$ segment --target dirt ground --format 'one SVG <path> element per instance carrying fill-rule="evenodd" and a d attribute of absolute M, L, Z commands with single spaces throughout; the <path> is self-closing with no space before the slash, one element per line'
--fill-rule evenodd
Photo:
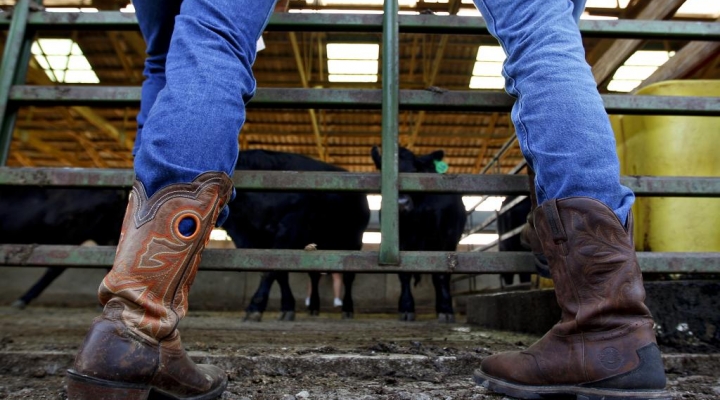
<path fill-rule="evenodd" d="M 268 313 L 261 323 L 242 322 L 240 314 L 227 312 L 191 312 L 181 324 L 184 345 L 196 361 L 217 364 L 229 372 L 230 382 L 223 399 L 274 399 L 293 400 L 314 399 L 415 400 L 438 399 L 503 399 L 472 383 L 471 374 L 483 358 L 498 351 L 523 349 L 539 338 L 533 336 L 488 330 L 463 324 L 438 324 L 430 314 L 412 323 L 396 321 L 393 315 L 358 315 L 355 320 L 340 320 L 338 314 L 326 314 L 314 318 L 299 313 L 295 322 L 277 322 L 275 313 Z M 99 312 L 94 309 L 44 308 L 30 307 L 23 311 L 0 306 L 0 399 L 66 399 L 64 371 L 69 367 L 91 321 Z M 686 355 L 663 348 L 668 375 L 668 388 L 676 399 L 720 399 L 720 356 L 716 354 Z"/>

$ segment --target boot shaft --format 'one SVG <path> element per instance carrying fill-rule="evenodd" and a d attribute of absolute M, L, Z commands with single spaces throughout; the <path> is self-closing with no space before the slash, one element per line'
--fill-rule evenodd
<path fill-rule="evenodd" d="M 581 197 L 574 197 L 560 200 L 552 199 L 541 204 L 534 212 L 534 222 L 544 253 L 548 259 L 555 286 L 558 302 L 563 311 L 562 321 L 556 328 L 559 334 L 569 334 L 606 331 L 637 322 L 638 317 L 649 322 L 652 317 L 644 304 L 645 294 L 641 272 L 637 262 L 632 235 L 632 215 L 629 216 L 627 226 L 622 225 L 612 210 L 597 200 Z"/>
<path fill-rule="evenodd" d="M 131 193 L 113 268 L 100 285 L 99 298 L 106 308 L 106 313 L 120 314 L 113 316 L 121 319 L 128 328 L 150 340 L 159 340 L 173 333 L 179 321 L 187 312 L 189 288 L 196 274 L 201 255 L 220 212 L 229 199 L 233 183 L 225 173 L 210 172 L 201 175 L 190 184 L 176 184 L 163 188 L 148 199 L 142 183 L 136 181 Z"/>

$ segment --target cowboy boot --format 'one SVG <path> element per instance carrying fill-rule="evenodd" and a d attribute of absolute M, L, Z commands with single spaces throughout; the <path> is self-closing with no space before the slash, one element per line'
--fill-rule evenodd
<path fill-rule="evenodd" d="M 99 298 L 104 307 L 103 313 L 95 319 L 76 358 L 74 367 L 68 371 L 68 396 L 70 400 L 127 399 L 214 399 L 221 395 L 227 383 L 226 374 L 220 368 L 209 365 L 196 365 L 187 355 L 181 342 L 177 326 L 187 311 L 189 289 L 195 277 L 202 253 L 220 212 L 228 201 L 232 191 L 232 181 L 225 173 L 209 172 L 199 176 L 191 183 L 170 185 L 160 190 L 148 199 L 142 184 L 136 180 L 131 193 L 113 268 L 104 279 L 99 288 Z"/>
<path fill-rule="evenodd" d="M 534 219 L 543 250 L 549 261 L 551 273 L 556 286 L 556 296 L 562 311 L 562 318 L 544 337 L 524 351 L 503 353 L 486 358 L 475 372 L 475 381 L 494 391 L 525 399 L 539 399 L 554 396 L 573 396 L 581 400 L 640 399 L 671 399 L 670 395 L 663 390 L 666 382 L 663 365 L 653 330 L 653 320 L 644 302 L 645 295 L 641 272 L 637 263 L 632 236 L 632 214 L 624 228 L 611 209 L 599 201 L 583 197 L 573 197 L 560 200 L 548 200 L 534 211 Z"/>

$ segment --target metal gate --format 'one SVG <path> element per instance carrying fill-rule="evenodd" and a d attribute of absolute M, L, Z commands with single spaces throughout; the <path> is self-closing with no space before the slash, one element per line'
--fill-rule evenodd
<path fill-rule="evenodd" d="M 528 195 L 527 177 L 514 175 L 430 174 L 398 174 L 398 110 L 509 111 L 514 100 L 502 92 L 399 90 L 399 33 L 414 33 L 488 35 L 483 19 L 432 15 L 398 15 L 398 0 L 385 0 L 384 15 L 332 14 L 273 14 L 267 29 L 281 31 L 382 32 L 382 90 L 296 89 L 260 88 L 248 107 L 351 109 L 382 109 L 382 159 L 384 167 L 381 173 L 291 172 L 246 171 L 233 177 L 237 190 L 325 190 L 382 193 L 381 247 L 379 251 L 225 250 L 210 249 L 205 252 L 200 268 L 204 270 L 260 270 L 388 272 L 428 272 L 475 273 L 533 272 L 530 253 L 460 252 L 399 252 L 397 199 L 399 191 L 415 191 L 493 195 Z M 0 20 L 0 29 L 9 29 L 0 71 L 0 166 L 6 163 L 18 108 L 25 105 L 134 105 L 140 101 L 140 87 L 71 86 L 24 86 L 34 33 L 38 30 L 69 29 L 94 30 L 138 30 L 135 15 L 116 12 L 78 13 L 51 13 L 33 10 L 31 0 L 18 0 L 11 19 Z M 662 38 L 684 40 L 720 40 L 720 23 L 631 20 L 582 21 L 580 26 L 583 36 L 640 39 Z M 112 265 L 115 247 L 101 247 L 13 245 L 0 244 L 0 266 L 9 266 L 105 268 Z M 72 186 L 130 188 L 133 177 L 132 171 L 101 169 L 12 168 L 0 167 L 0 185 Z M 720 116 L 720 97 L 682 97 L 602 95 L 607 111 L 612 114 Z M 720 177 L 674 177 L 624 176 L 621 181 L 639 196 L 720 197 Z M 720 273 L 720 253 L 680 253 L 638 252 L 638 260 L 643 271 L 654 273 Z"/>

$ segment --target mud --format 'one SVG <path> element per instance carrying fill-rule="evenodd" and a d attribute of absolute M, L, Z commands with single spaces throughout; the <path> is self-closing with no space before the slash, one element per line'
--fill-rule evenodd
<path fill-rule="evenodd" d="M 277 399 L 292 400 L 315 399 L 406 399 L 415 400 L 438 399 L 503 399 L 473 384 L 470 376 L 483 358 L 495 352 L 525 348 L 539 338 L 535 336 L 488 330 L 462 324 L 440 324 L 431 316 L 422 316 L 414 323 L 396 321 L 393 315 L 358 315 L 356 320 L 340 320 L 336 313 L 312 317 L 299 314 L 296 322 L 273 321 L 277 314 L 268 313 L 262 323 L 242 322 L 239 312 L 191 312 L 181 325 L 184 345 L 196 361 L 216 364 L 228 371 L 230 382 L 223 399 Z M 69 367 L 89 325 L 99 311 L 93 309 L 29 308 L 23 311 L 0 307 L 0 399 L 66 399 L 64 371 Z M 686 355 L 665 347 L 665 361 L 671 391 L 675 399 L 720 399 L 720 357 L 716 354 Z"/>

